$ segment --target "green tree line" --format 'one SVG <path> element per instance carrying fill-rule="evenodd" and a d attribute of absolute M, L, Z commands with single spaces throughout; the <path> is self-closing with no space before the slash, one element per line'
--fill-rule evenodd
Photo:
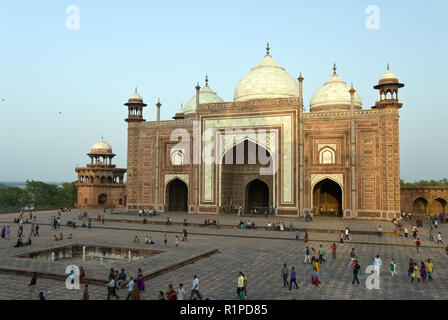
<path fill-rule="evenodd" d="M 443 178 L 439 180 L 422 180 L 414 182 L 405 182 L 402 178 L 400 181 L 402 186 L 448 186 L 448 180 L 447 178 Z"/>
<path fill-rule="evenodd" d="M 76 182 L 68 183 L 64 183 L 60 186 L 53 184 L 48 184 L 38 181 L 28 181 L 27 179 L 25 187 L 13 187 L 4 185 L 0 185 L 0 211 L 40 209 L 73 207 L 77 200 L 77 189 L 75 185 Z"/>

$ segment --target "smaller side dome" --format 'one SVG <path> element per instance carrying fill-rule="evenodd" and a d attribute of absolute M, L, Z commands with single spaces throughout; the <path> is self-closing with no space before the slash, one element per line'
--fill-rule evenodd
<path fill-rule="evenodd" d="M 336 73 L 336 64 L 333 68 L 334 72 L 329 81 L 327 82 L 320 88 L 315 92 L 310 101 L 310 112 L 344 110 L 349 110 L 351 103 L 351 98 L 350 91 L 351 87 L 339 77 Z M 354 105 L 356 109 L 361 109 L 362 103 L 360 95 L 356 92 L 354 94 Z"/>
<path fill-rule="evenodd" d="M 385 73 L 380 77 L 379 82 L 380 84 L 385 83 L 398 83 L 398 77 L 395 73 L 391 72 L 389 68 L 389 64 L 387 64 L 387 69 Z"/>
<path fill-rule="evenodd" d="M 208 77 L 206 77 L 206 84 L 199 92 L 199 104 L 216 103 L 221 103 L 225 101 L 221 98 L 212 90 L 211 89 L 208 84 Z M 184 109 L 184 113 L 185 115 L 194 114 L 196 113 L 196 96 L 193 96 L 186 104 Z"/>
<path fill-rule="evenodd" d="M 106 153 L 112 153 L 112 148 L 107 142 L 102 139 L 101 140 L 94 144 L 91 149 L 91 153 L 105 154 Z"/>
<path fill-rule="evenodd" d="M 130 103 L 134 102 L 135 103 L 143 103 L 143 99 L 139 93 L 137 91 L 137 86 L 135 89 L 135 93 L 134 91 L 129 98 L 128 102 Z"/>

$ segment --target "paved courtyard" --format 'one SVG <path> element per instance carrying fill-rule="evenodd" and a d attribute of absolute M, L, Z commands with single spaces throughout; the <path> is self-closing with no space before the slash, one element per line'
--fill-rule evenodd
<path fill-rule="evenodd" d="M 200 291 L 203 296 L 212 299 L 236 299 L 237 272 L 241 271 L 248 276 L 248 299 L 427 299 L 448 299 L 448 257 L 445 251 L 446 243 L 442 245 L 428 241 L 427 221 L 420 233 L 422 244 L 421 255 L 417 256 L 414 241 L 403 237 L 387 236 L 381 238 L 368 232 L 375 232 L 380 224 L 385 232 L 392 232 L 392 222 L 354 221 L 337 218 L 317 218 L 312 222 L 305 222 L 298 218 L 256 217 L 244 217 L 239 219 L 255 221 L 257 226 L 265 226 L 268 221 L 283 221 L 287 227 L 292 223 L 294 228 L 315 230 L 309 233 L 310 240 L 307 245 L 316 249 L 322 244 L 325 249 L 327 262 L 322 265 L 320 274 L 322 283 L 321 289 L 311 288 L 311 266 L 303 263 L 305 244 L 302 240 L 296 241 L 293 231 L 242 230 L 227 228 L 217 229 L 213 227 L 188 227 L 188 242 L 179 241 L 179 248 L 174 245 L 175 234 L 181 239 L 183 226 L 137 223 L 143 220 L 134 213 L 106 213 L 106 224 L 93 222 L 91 230 L 79 226 L 75 229 L 64 226 L 68 222 L 83 211 L 74 210 L 62 214 L 62 227 L 55 231 L 49 225 L 50 219 L 56 212 L 39 212 L 40 237 L 33 237 L 32 247 L 14 248 L 18 225 L 11 222 L 17 214 L 0 214 L 0 225 L 11 225 L 11 239 L 0 241 L 0 287 L 0 299 L 29 299 L 28 284 L 31 278 L 29 272 L 41 272 L 64 275 L 68 261 L 44 261 L 15 257 L 19 254 L 78 243 L 131 248 L 143 248 L 163 251 L 163 253 L 138 261 L 127 262 L 83 263 L 87 277 L 106 281 L 110 267 L 125 269 L 128 276 L 135 276 L 139 267 L 146 275 L 218 248 L 217 253 L 153 277 L 147 281 L 143 299 L 158 299 L 159 290 L 166 292 L 169 283 L 176 287 L 182 282 L 187 292 L 191 289 L 193 275 L 197 274 L 200 280 Z M 38 291 L 43 291 L 47 299 L 81 299 L 83 290 L 67 290 L 64 281 L 39 277 L 36 291 L 32 298 L 37 299 Z M 430 258 L 435 266 L 432 282 L 411 283 L 407 275 L 408 262 L 410 257 L 419 262 Z M 379 290 L 366 289 L 365 281 L 368 275 L 364 272 L 367 266 L 373 264 L 373 257 L 378 254 L 382 257 L 383 265 Z M 294 288 L 290 291 L 284 288 L 281 275 L 282 263 L 296 267 L 299 290 Z M 352 275 L 348 265 L 350 248 L 355 248 L 363 272 L 359 277 L 361 285 L 351 285 Z M 171 213 L 147 219 L 162 222 L 168 215 L 176 222 L 182 222 L 185 217 L 191 223 L 202 223 L 204 219 L 217 217 Z M 89 284 L 90 299 L 106 299 L 107 293 L 105 285 Z M 339 235 L 336 231 L 347 227 L 356 232 L 344 246 L 339 245 Z M 223 214 L 218 216 L 221 225 L 237 225 L 236 215 Z M 398 277 L 392 278 L 389 272 L 389 263 L 393 257 L 398 265 Z M 337 243 L 337 260 L 332 262 L 330 244 Z M 437 231 L 441 231 L 445 239 L 448 235 L 448 226 L 440 223 Z M 144 245 L 143 240 L 145 235 L 151 236 L 156 245 Z M 64 240 L 55 242 L 52 235 L 63 232 Z M 102 211 L 88 210 L 89 217 L 96 218 Z M 24 224 L 24 234 L 29 235 L 30 225 Z M 120 300 L 126 296 L 126 290 L 119 290 Z M 140 238 L 140 244 L 132 243 L 136 235 Z M 166 233 L 168 244 L 164 245 L 162 239 Z M 134 224 L 120 220 L 135 220 Z M 73 235 L 72 239 L 66 239 L 69 234 Z"/>

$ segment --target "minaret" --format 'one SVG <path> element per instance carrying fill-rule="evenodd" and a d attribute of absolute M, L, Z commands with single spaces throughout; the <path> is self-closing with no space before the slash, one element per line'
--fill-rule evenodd
<path fill-rule="evenodd" d="M 159 180 L 160 182 L 159 173 L 159 166 L 160 162 L 159 160 L 160 138 L 160 109 L 161 105 L 160 100 L 159 98 L 157 104 L 156 102 L 157 112 L 157 129 L 156 133 L 155 154 L 155 200 L 154 209 L 159 212 Z"/>
<path fill-rule="evenodd" d="M 398 99 L 398 89 L 404 87 L 405 84 L 399 83 L 397 75 L 391 72 L 389 68 L 389 64 L 387 64 L 387 70 L 381 77 L 378 84 L 373 87 L 379 90 L 380 95 L 375 105 L 371 108 L 381 108 L 392 107 L 401 108 L 402 106 Z"/>
<path fill-rule="evenodd" d="M 201 159 L 202 152 L 201 151 L 201 140 L 202 134 L 199 122 L 199 95 L 201 87 L 199 86 L 198 82 L 195 88 L 196 90 L 196 120 L 193 126 L 193 132 L 194 136 L 193 139 L 194 143 L 193 148 L 193 153 L 194 175 L 194 196 L 195 212 L 199 214 L 199 166 Z"/>
<path fill-rule="evenodd" d="M 128 118 L 125 119 L 126 122 L 142 122 L 146 120 L 144 119 L 143 118 L 143 108 L 147 106 L 143 101 L 142 97 L 140 95 L 137 91 L 137 86 L 134 93 L 132 93 L 127 103 L 123 104 L 128 107 Z"/>
<path fill-rule="evenodd" d="M 399 145 L 399 110 L 402 106 L 398 99 L 398 89 L 404 87 L 404 84 L 399 83 L 397 75 L 391 72 L 388 64 L 386 72 L 381 77 L 378 84 L 373 87 L 379 90 L 379 97 L 375 104 L 372 108 L 380 111 L 380 139 L 381 143 L 380 148 L 380 176 L 382 188 L 381 193 L 381 219 L 390 220 L 400 217 L 400 168 Z"/>
<path fill-rule="evenodd" d="M 304 150 L 303 146 L 304 142 L 303 117 L 303 81 L 304 79 L 301 74 L 298 79 L 299 83 L 299 216 L 303 215 L 304 193 Z"/>
<path fill-rule="evenodd" d="M 357 199 L 356 176 L 356 126 L 354 116 L 354 98 L 355 90 L 352 85 L 349 91 L 351 99 L 350 108 L 350 116 L 351 122 L 350 126 L 351 148 L 351 198 L 351 211 L 350 218 L 354 218 L 358 216 L 357 203 Z"/>

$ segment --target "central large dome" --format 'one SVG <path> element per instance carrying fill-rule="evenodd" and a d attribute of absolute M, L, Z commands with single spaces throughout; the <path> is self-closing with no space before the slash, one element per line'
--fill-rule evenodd
<path fill-rule="evenodd" d="M 286 72 L 284 68 L 277 64 L 271 56 L 267 54 L 262 61 L 240 80 L 235 89 L 234 96 L 234 101 L 243 101 L 259 99 L 289 98 L 298 97 L 299 93 L 298 83 L 296 79 Z"/>

